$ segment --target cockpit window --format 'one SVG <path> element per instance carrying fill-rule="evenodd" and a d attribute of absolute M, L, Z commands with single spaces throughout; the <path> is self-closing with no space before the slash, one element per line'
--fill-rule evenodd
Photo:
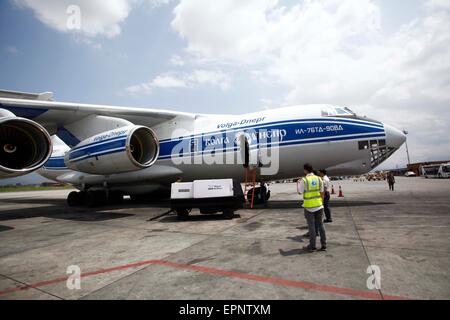
<path fill-rule="evenodd" d="M 329 107 L 322 110 L 322 116 L 356 116 L 356 115 L 353 111 L 346 107 Z"/>
<path fill-rule="evenodd" d="M 350 109 L 346 107 L 336 107 L 330 106 L 323 109 L 322 110 L 322 116 L 325 117 L 332 117 L 347 118 L 366 121 L 371 122 L 378 124 L 382 124 L 381 122 L 365 117 L 366 116 L 362 117 L 357 115 Z"/>

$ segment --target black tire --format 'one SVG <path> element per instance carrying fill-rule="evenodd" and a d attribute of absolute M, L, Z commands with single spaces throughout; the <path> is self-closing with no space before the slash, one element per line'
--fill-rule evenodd
<path fill-rule="evenodd" d="M 231 209 L 226 209 L 223 211 L 223 215 L 222 215 L 224 219 L 230 220 L 234 218 L 234 211 Z"/>
<path fill-rule="evenodd" d="M 143 196 L 141 195 L 130 195 L 130 200 L 134 203 L 138 204 L 143 202 Z"/>
<path fill-rule="evenodd" d="M 95 192 L 91 191 L 87 191 L 85 196 L 84 203 L 87 207 L 93 207 L 97 205 L 97 203 L 96 199 Z"/>
<path fill-rule="evenodd" d="M 266 204 L 270 197 L 270 190 L 266 191 L 266 194 L 264 200 L 261 193 L 262 191 L 260 187 L 256 187 L 255 190 L 254 206 L 255 205 Z M 253 195 L 253 189 L 250 189 L 247 193 L 248 204 L 249 203 L 251 203 L 252 193 Z"/>
<path fill-rule="evenodd" d="M 118 191 L 110 191 L 109 193 L 109 197 L 108 202 L 111 204 L 120 204 L 123 202 L 123 198 L 124 196 L 122 192 Z"/>
<path fill-rule="evenodd" d="M 73 207 L 82 205 L 82 198 L 81 193 L 76 191 L 71 191 L 73 192 L 70 192 L 67 198 L 67 202 L 69 206 L 69 207 Z"/>
<path fill-rule="evenodd" d="M 189 216 L 191 210 L 187 209 L 177 209 L 176 211 L 178 218 L 183 219 L 187 219 Z"/>
<path fill-rule="evenodd" d="M 86 194 L 84 201 L 86 206 L 91 207 L 93 207 L 105 204 L 107 201 L 106 196 L 106 192 L 100 191 L 88 191 Z"/>

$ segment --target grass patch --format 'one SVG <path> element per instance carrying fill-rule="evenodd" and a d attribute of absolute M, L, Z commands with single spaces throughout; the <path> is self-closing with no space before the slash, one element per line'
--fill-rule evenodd
<path fill-rule="evenodd" d="M 0 193 L 11 192 L 15 192 L 34 191 L 39 191 L 58 190 L 73 189 L 73 187 L 69 185 L 62 185 L 60 186 L 0 186 Z"/>

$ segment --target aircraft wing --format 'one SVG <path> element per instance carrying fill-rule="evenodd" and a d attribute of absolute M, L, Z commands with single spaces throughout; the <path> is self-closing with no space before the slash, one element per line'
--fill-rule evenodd
<path fill-rule="evenodd" d="M 64 142 L 70 146 L 76 145 L 81 140 L 91 135 L 115 128 L 122 121 L 150 127 L 154 127 L 169 121 L 189 122 L 195 119 L 196 114 L 156 109 L 136 108 L 94 105 L 71 103 L 53 102 L 51 93 L 35 94 L 6 91 L 0 91 L 0 109 L 5 109 L 10 111 L 19 117 L 30 119 L 37 122 L 45 127 L 51 135 L 57 134 Z M 108 120 L 111 124 L 116 120 L 114 127 L 108 128 Z"/>

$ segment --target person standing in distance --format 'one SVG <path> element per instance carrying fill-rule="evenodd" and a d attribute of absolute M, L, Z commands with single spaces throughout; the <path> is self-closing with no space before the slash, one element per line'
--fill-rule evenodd
<path fill-rule="evenodd" d="M 323 223 L 323 211 L 324 185 L 322 179 L 313 173 L 313 167 L 309 164 L 304 164 L 304 173 L 306 177 L 302 178 L 302 183 L 299 183 L 299 194 L 303 194 L 303 202 L 304 214 L 308 225 L 309 235 L 309 245 L 302 249 L 309 252 L 313 252 L 317 250 L 316 245 L 316 227 L 318 230 L 320 235 L 321 247 L 320 251 L 326 251 L 327 246 L 325 229 Z"/>
<path fill-rule="evenodd" d="M 332 222 L 331 212 L 329 206 L 330 197 L 331 183 L 329 178 L 327 175 L 327 170 L 323 169 L 319 171 L 324 185 L 324 201 L 323 203 L 324 207 L 324 211 L 326 219 L 325 218 L 324 223 L 332 223 L 333 221 Z"/>
<path fill-rule="evenodd" d="M 389 186 L 389 190 L 392 191 L 394 191 L 395 179 L 394 175 L 390 172 L 387 175 L 387 181 Z"/>

